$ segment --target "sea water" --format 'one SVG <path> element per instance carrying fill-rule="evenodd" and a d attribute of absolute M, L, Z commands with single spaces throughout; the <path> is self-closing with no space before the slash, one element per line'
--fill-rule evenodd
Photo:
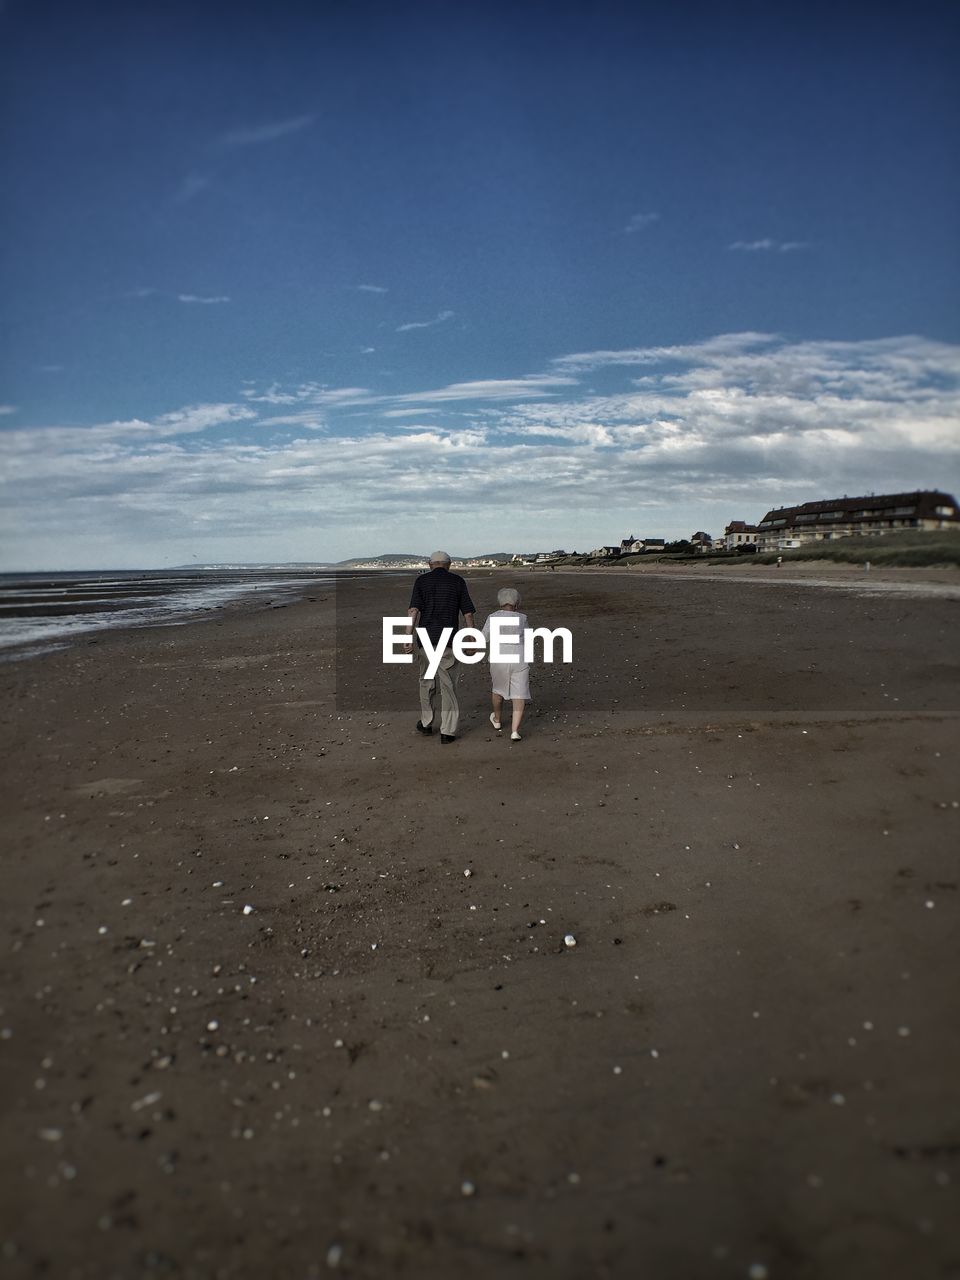
<path fill-rule="evenodd" d="M 65 647 L 78 637 L 109 629 L 178 625 L 197 620 L 243 598 L 261 596 L 264 607 L 276 607 L 299 598 L 307 588 L 333 584 L 335 574 L 328 572 L 260 570 L 110 571 L 0 574 L 0 660 L 14 660 Z"/>

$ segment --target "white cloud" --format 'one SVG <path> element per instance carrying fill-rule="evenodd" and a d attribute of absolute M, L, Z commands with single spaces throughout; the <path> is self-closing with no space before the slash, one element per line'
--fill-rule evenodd
<path fill-rule="evenodd" d="M 558 388 L 576 385 L 576 379 L 557 375 L 531 375 L 520 378 L 456 383 L 428 391 L 408 393 L 392 397 L 398 403 L 423 403 L 440 401 L 521 399 L 531 397 L 540 398 L 554 394 Z"/>
<path fill-rule="evenodd" d="M 315 114 L 307 114 L 280 121 L 247 128 L 239 128 L 223 134 L 218 141 L 223 145 L 229 147 L 240 147 L 268 143 L 310 127 L 316 120 Z"/>
<path fill-rule="evenodd" d="M 0 404 L 0 416 L 4 416 L 13 414 L 17 412 L 17 406 L 6 404 Z"/>
<path fill-rule="evenodd" d="M 194 304 L 211 305 L 229 303 L 231 300 L 229 296 L 205 296 L 181 293 L 177 295 L 178 302 L 189 304 Z"/>
<path fill-rule="evenodd" d="M 154 419 L 152 428 L 165 435 L 176 435 L 188 432 L 197 432 L 204 431 L 211 427 L 252 420 L 257 415 L 246 406 L 227 403 L 210 403 L 192 406 L 176 411 L 164 414 Z"/>
<path fill-rule="evenodd" d="M 286 404 L 308 403 L 313 404 L 337 404 L 357 402 L 368 403 L 376 403 L 382 398 L 362 387 L 330 387 L 322 383 L 312 382 L 303 383 L 292 390 L 284 390 L 280 384 L 276 382 L 259 394 L 253 386 L 245 387 L 241 394 L 253 403 Z"/>
<path fill-rule="evenodd" d="M 392 395 L 377 393 L 362 387 L 329 387 L 316 383 L 305 383 L 292 390 L 285 390 L 277 383 L 258 393 L 254 387 L 247 387 L 240 393 L 250 402 L 288 405 L 299 404 L 338 406 L 422 405 L 434 402 L 519 400 L 548 398 L 557 394 L 558 389 L 576 386 L 578 380 L 562 373 L 523 376 L 519 378 L 482 380 L 450 384 L 442 387 Z M 404 411 L 416 414 L 419 410 Z"/>
<path fill-rule="evenodd" d="M 630 234 L 638 232 L 647 228 L 657 222 L 661 218 L 658 212 L 643 212 L 632 214 L 624 228 L 625 233 Z"/>
<path fill-rule="evenodd" d="M 292 413 L 276 415 L 260 419 L 258 425 L 268 427 L 298 426 L 313 431 L 326 430 L 326 421 L 316 409 L 311 409 Z"/>
<path fill-rule="evenodd" d="M 784 253 L 804 250 L 809 247 L 808 242 L 798 241 L 780 241 L 769 238 L 765 238 L 752 241 L 736 241 L 727 246 L 730 251 L 755 252 L 779 252 Z"/>
<path fill-rule="evenodd" d="M 556 358 L 551 362 L 560 370 L 583 371 L 609 366 L 650 365 L 693 359 L 700 360 L 714 356 L 726 357 L 745 349 L 777 341 L 777 335 L 749 332 L 718 335 L 699 343 L 660 347 L 645 347 L 616 350 L 601 350 L 576 353 Z"/>
<path fill-rule="evenodd" d="M 429 328 L 445 322 L 454 317 L 455 313 L 449 310 L 445 310 L 438 313 L 436 317 L 428 321 L 416 322 L 409 322 L 397 327 L 396 332 L 405 332 L 413 330 Z"/>
<path fill-rule="evenodd" d="M 305 397 L 305 390 L 301 388 L 294 392 L 286 392 L 281 389 L 279 384 L 275 383 L 258 394 L 254 386 L 247 386 L 240 392 L 244 397 L 254 402 L 276 404 L 292 404 Z"/>
<path fill-rule="evenodd" d="M 386 287 L 369 284 L 360 284 L 356 286 L 357 290 L 374 294 L 385 294 L 389 291 Z"/>
<path fill-rule="evenodd" d="M 635 391 L 566 402 L 516 406 L 503 416 L 502 426 L 523 439 L 547 438 L 610 448 L 656 470 L 678 467 L 700 477 L 706 494 L 718 483 L 750 475 L 777 476 L 786 501 L 801 477 L 815 477 L 828 490 L 863 488 L 866 474 L 880 486 L 943 483 L 942 461 L 949 456 L 960 466 L 960 348 L 911 337 L 858 343 L 826 342 L 783 343 L 767 335 L 727 335 L 683 348 L 663 348 L 658 361 L 649 349 L 615 353 L 588 353 L 574 358 L 580 367 L 591 358 L 601 362 L 661 364 L 661 371 L 634 380 Z"/>
<path fill-rule="evenodd" d="M 159 442 L 185 435 L 196 435 L 217 427 L 253 421 L 258 416 L 249 406 L 226 403 L 204 403 L 163 414 L 151 419 L 127 419 L 80 427 L 49 426 L 25 427 L 5 432 L 0 437 L 0 453 L 5 452 L 9 461 L 28 457 L 33 462 L 46 457 L 55 467 L 58 459 L 68 469 L 78 457 L 111 457 L 114 451 L 136 455 L 154 448 Z"/>

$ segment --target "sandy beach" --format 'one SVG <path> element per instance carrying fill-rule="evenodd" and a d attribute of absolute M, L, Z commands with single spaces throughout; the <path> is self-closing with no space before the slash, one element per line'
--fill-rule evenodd
<path fill-rule="evenodd" d="M 416 734 L 416 676 L 377 664 L 380 616 L 406 611 L 407 579 L 358 579 L 277 610 L 226 609 L 215 623 L 113 633 L 0 669 L 5 755 L 4 988 L 0 1021 L 5 1169 L 1 1239 L 9 1275 L 64 1280 L 470 1277 L 942 1280 L 960 1276 L 960 1173 L 958 968 L 960 793 L 956 767 L 960 702 L 956 593 L 935 575 L 885 571 L 929 590 L 859 593 L 792 579 L 631 571 L 517 574 L 531 623 L 573 630 L 574 664 L 536 669 L 523 743 L 510 744 L 488 725 L 487 669 L 478 665 L 463 678 L 461 737 L 451 747 Z M 482 616 L 491 610 L 504 573 L 467 575 Z"/>

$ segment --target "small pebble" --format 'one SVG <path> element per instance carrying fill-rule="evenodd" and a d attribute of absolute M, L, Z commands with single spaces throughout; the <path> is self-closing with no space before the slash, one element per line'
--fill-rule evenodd
<path fill-rule="evenodd" d="M 248 904 L 243 906 L 243 914 L 246 915 L 253 913 L 254 907 Z"/>
<path fill-rule="evenodd" d="M 761 1263 L 754 1263 L 749 1266 L 748 1273 L 749 1280 L 766 1280 L 769 1275 L 767 1267 Z"/>
<path fill-rule="evenodd" d="M 328 1249 L 326 1256 L 326 1264 L 329 1269 L 336 1269 L 339 1265 L 343 1256 L 343 1249 L 340 1244 L 334 1243 Z"/>
<path fill-rule="evenodd" d="M 135 1101 L 131 1104 L 131 1110 L 136 1112 L 148 1107 L 152 1106 L 162 1098 L 162 1093 L 158 1091 L 154 1091 Z"/>
<path fill-rule="evenodd" d="M 571 948 L 575 947 L 577 944 L 577 940 L 573 934 L 567 934 L 564 938 L 564 943 L 566 947 Z"/>
<path fill-rule="evenodd" d="M 476 1190 L 475 1184 L 471 1181 L 465 1179 L 461 1184 L 461 1194 L 465 1197 L 471 1197 L 475 1194 Z"/>

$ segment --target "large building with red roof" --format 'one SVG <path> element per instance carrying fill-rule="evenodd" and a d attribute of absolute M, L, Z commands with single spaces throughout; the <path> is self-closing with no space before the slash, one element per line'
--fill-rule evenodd
<path fill-rule="evenodd" d="M 924 490 L 898 494 L 832 499 L 773 509 L 767 512 L 757 527 L 760 550 L 768 550 L 854 535 L 875 536 L 894 531 L 960 529 L 960 512 L 955 498 L 945 492 Z"/>

